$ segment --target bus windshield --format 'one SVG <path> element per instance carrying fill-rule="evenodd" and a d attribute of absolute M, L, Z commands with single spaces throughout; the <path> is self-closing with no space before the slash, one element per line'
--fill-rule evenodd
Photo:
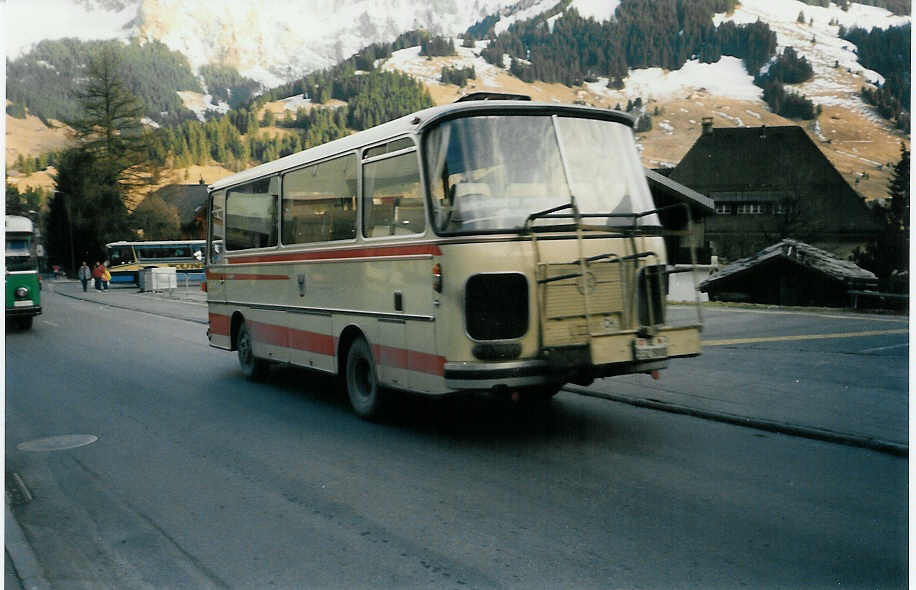
<path fill-rule="evenodd" d="M 522 230 L 529 214 L 571 203 L 573 196 L 580 213 L 610 213 L 621 216 L 597 220 L 593 223 L 614 226 L 633 226 L 634 218 L 625 216 L 654 210 L 643 168 L 636 152 L 631 129 L 623 124 L 606 120 L 540 115 L 488 115 L 447 120 L 429 131 L 425 138 L 425 151 L 435 227 L 441 234 Z M 637 219 L 637 225 L 659 225 L 657 217 L 653 214 Z"/>
<path fill-rule="evenodd" d="M 6 271 L 16 271 L 35 270 L 37 266 L 37 261 L 31 254 L 29 246 L 29 238 L 21 237 L 7 236 L 5 253 L 6 257 Z"/>

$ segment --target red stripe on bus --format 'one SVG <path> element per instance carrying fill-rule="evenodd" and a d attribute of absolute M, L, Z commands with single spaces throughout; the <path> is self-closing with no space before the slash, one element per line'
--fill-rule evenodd
<path fill-rule="evenodd" d="M 373 348 L 373 353 L 379 364 L 401 369 L 407 369 L 408 350 L 400 348 L 396 348 L 382 345 L 375 345 Z"/>
<path fill-rule="evenodd" d="M 408 353 L 408 364 L 407 369 L 413 371 L 437 375 L 440 376 L 444 375 L 444 366 L 446 359 L 442 356 L 410 350 Z"/>
<path fill-rule="evenodd" d="M 217 273 L 208 271 L 207 278 L 211 280 L 288 280 L 290 275 L 249 274 L 229 273 Z"/>
<path fill-rule="evenodd" d="M 248 320 L 252 338 L 261 343 L 300 350 L 330 356 L 336 355 L 337 339 L 330 335 Z M 445 357 L 391 346 L 374 345 L 373 352 L 380 365 L 441 376 L 444 374 Z M 230 331 L 230 318 L 226 315 L 210 313 L 209 318 L 211 334 L 229 337 Z"/>
<path fill-rule="evenodd" d="M 336 352 L 336 338 L 325 334 L 289 328 L 289 344 L 291 348 L 329 356 L 334 356 Z"/>
<path fill-rule="evenodd" d="M 442 376 L 444 372 L 445 357 L 411 350 L 380 345 L 375 345 L 373 352 L 378 360 L 379 364 L 396 368 Z"/>
<path fill-rule="evenodd" d="M 288 347 L 288 329 L 284 326 L 264 323 L 260 322 L 250 321 L 249 323 L 253 339 L 259 342 L 280 347 Z"/>
<path fill-rule="evenodd" d="M 341 249 L 306 252 L 299 252 L 268 254 L 257 254 L 234 257 L 227 260 L 231 264 L 244 264 L 256 262 L 292 262 L 335 259 L 360 258 L 390 257 L 420 255 L 441 255 L 441 249 L 436 245 L 422 244 L 416 245 L 384 246 L 350 249 Z"/>
<path fill-rule="evenodd" d="M 209 313 L 209 322 L 211 335 L 212 334 L 224 336 L 229 336 L 230 324 L 230 320 L 229 316 L 219 314 Z"/>

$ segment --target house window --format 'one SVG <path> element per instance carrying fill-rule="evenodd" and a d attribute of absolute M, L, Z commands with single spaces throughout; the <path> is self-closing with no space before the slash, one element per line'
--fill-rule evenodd
<path fill-rule="evenodd" d="M 715 205 L 715 213 L 718 215 L 729 215 L 732 213 L 732 209 L 731 205 L 727 203 L 717 202 Z"/>
<path fill-rule="evenodd" d="M 778 215 L 782 215 L 786 213 L 787 209 L 784 203 L 780 202 L 773 205 L 773 214 Z"/>
<path fill-rule="evenodd" d="M 740 203 L 737 207 L 737 214 L 741 215 L 754 214 L 759 214 L 763 213 L 763 207 L 761 203 Z"/>

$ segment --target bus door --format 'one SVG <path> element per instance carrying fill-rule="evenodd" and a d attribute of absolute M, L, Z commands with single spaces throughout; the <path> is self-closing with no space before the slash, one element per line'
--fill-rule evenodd
<path fill-rule="evenodd" d="M 225 287 L 225 222 L 225 191 L 213 192 L 210 199 L 209 234 L 205 282 L 209 307 L 209 335 L 211 343 L 215 346 L 228 349 L 231 345 L 230 334 L 230 320 L 229 311 L 225 306 L 226 302 Z"/>
<path fill-rule="evenodd" d="M 422 235 L 426 230 L 426 220 L 418 157 L 413 141 L 405 138 L 368 150 L 364 153 L 362 213 L 363 233 L 367 238 L 403 237 L 404 242 L 393 242 L 402 251 L 422 249 L 421 243 L 410 237 Z M 388 260 L 376 269 L 382 273 L 381 280 L 371 283 L 377 285 L 377 301 L 369 302 L 382 312 L 378 322 L 377 363 L 381 379 L 386 384 L 406 389 L 410 385 L 410 371 L 412 355 L 407 343 L 407 314 L 411 313 L 407 301 L 421 283 L 429 285 L 429 273 L 418 279 L 415 275 L 419 264 L 412 257 L 405 259 Z"/>

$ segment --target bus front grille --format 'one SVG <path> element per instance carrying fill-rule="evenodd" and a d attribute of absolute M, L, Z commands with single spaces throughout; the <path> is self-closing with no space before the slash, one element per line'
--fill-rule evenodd
<path fill-rule="evenodd" d="M 465 295 L 465 314 L 468 336 L 479 341 L 516 339 L 524 335 L 528 330 L 529 309 L 528 283 L 524 275 L 515 273 L 476 274 L 467 280 Z"/>

